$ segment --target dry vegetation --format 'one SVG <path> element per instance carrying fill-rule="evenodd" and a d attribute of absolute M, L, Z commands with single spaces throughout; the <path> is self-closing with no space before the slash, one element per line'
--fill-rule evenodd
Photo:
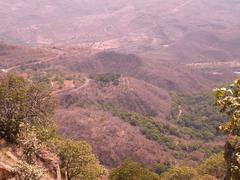
<path fill-rule="evenodd" d="M 217 83 L 224 80 L 217 81 L 213 78 L 206 77 L 202 70 L 196 71 L 191 71 L 191 68 L 180 65 L 164 63 L 158 63 L 151 59 L 146 59 L 130 54 L 126 55 L 122 53 L 108 52 L 100 53 L 87 49 L 70 47 L 60 49 L 64 54 L 48 62 L 43 62 L 39 64 L 28 65 L 26 70 L 23 69 L 25 63 L 12 70 L 24 75 L 33 81 L 42 83 L 51 88 L 59 99 L 60 105 L 59 109 L 56 113 L 56 120 L 60 129 L 60 133 L 66 137 L 70 137 L 76 139 L 84 139 L 90 143 L 103 164 L 107 166 L 117 166 L 124 159 L 129 158 L 149 166 L 159 162 L 167 161 L 188 164 L 195 164 L 214 151 L 204 149 L 209 145 L 198 137 L 188 142 L 194 145 L 190 147 L 185 139 L 194 136 L 193 131 L 187 127 L 182 129 L 178 123 L 166 121 L 171 109 L 172 101 L 171 92 L 176 91 L 190 94 L 207 90 Z M 135 113 L 144 116 L 143 121 L 147 123 L 149 116 L 153 117 L 159 123 L 158 127 L 166 127 L 164 131 L 160 130 L 157 136 L 164 137 L 159 140 L 155 139 L 153 134 L 154 128 L 151 124 L 148 134 L 144 133 L 143 128 L 149 127 L 143 124 L 133 124 L 121 116 L 114 115 L 111 109 L 102 109 L 101 105 L 113 104 L 113 106 L 123 110 L 124 114 Z M 1 48 L 6 49 L 7 54 L 14 54 L 17 48 L 18 56 L 22 52 L 22 57 L 32 57 L 30 48 L 28 54 L 16 45 L 15 49 Z M 59 50 L 53 49 L 47 49 L 50 53 L 49 58 Z M 210 149 L 217 147 L 219 143 L 215 143 Z M 14 64 L 15 61 L 13 57 L 10 62 Z M 40 52 L 45 50 L 39 49 Z M 181 146 L 177 145 L 180 142 Z"/>
<path fill-rule="evenodd" d="M 208 91 L 220 84 L 226 83 L 239 75 L 239 25 L 239 2 L 232 0 L 174 0 L 170 1 L 152 0 L 117 0 L 113 3 L 109 0 L 102 1 L 90 0 L 52 2 L 48 0 L 44 0 L 38 3 L 29 1 L 16 0 L 12 3 L 0 0 L 0 40 L 15 44 L 27 44 L 47 47 L 30 48 L 26 46 L 14 46 L 0 43 L 0 64 L 1 74 L 7 71 L 21 74 L 36 82 L 40 82 L 52 88 L 60 103 L 55 116 L 60 129 L 60 133 L 67 137 L 86 140 L 90 143 L 104 165 L 109 166 L 116 166 L 125 158 L 131 158 L 146 165 L 151 165 L 159 161 L 167 161 L 195 165 L 221 143 L 214 133 L 209 134 L 209 129 L 213 130 L 217 122 L 216 118 L 209 128 L 203 125 L 199 128 L 199 122 L 208 122 L 203 114 L 211 104 L 203 97 L 199 99 L 191 99 L 191 95 Z M 121 117 L 122 114 L 131 117 L 136 114 L 147 122 L 150 115 L 157 123 L 152 123 L 149 129 L 153 129 L 158 136 L 166 136 L 172 140 L 171 145 L 161 142 L 155 139 L 144 134 L 141 128 L 146 128 L 146 124 L 131 124 L 129 119 Z M 168 125 L 173 133 L 157 131 L 155 124 Z M 175 92 L 184 94 L 182 101 L 177 103 L 172 99 Z M 119 109 L 113 111 L 101 107 L 109 104 Z M 180 109 L 183 113 L 182 122 L 176 121 Z M 212 138 L 214 142 L 210 146 L 204 135 Z M 176 118 L 168 119 L 170 112 Z M 203 128 L 205 135 L 198 130 Z M 210 151 L 206 151 L 206 146 L 210 147 Z M 177 150 L 171 149 L 173 144 Z M 195 115 L 201 118 L 195 120 Z M 201 101 L 200 107 L 196 102 Z"/>

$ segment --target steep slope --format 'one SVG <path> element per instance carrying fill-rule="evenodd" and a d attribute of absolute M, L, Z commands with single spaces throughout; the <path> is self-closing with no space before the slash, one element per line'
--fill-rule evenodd
<path fill-rule="evenodd" d="M 138 162 L 142 163 L 148 166 L 156 163 L 157 162 L 163 162 L 167 161 L 172 160 L 171 154 L 165 151 L 163 146 L 160 145 L 155 142 L 146 139 L 139 130 L 135 127 L 133 127 L 108 113 L 97 110 L 86 109 L 82 108 L 73 108 L 69 109 L 60 109 L 57 111 L 55 119 L 59 125 L 59 132 L 66 137 L 76 139 L 84 139 L 88 141 L 93 147 L 94 151 L 98 156 L 101 162 L 105 165 L 109 167 L 113 167 L 119 165 L 123 159 L 131 159 Z"/>
<path fill-rule="evenodd" d="M 38 65 L 42 63 L 44 61 L 51 60 L 51 58 L 59 57 L 59 53 L 60 52 L 55 49 L 51 48 L 41 48 L 43 49 L 30 48 L 26 46 L 21 46 L 9 45 L 2 43 L 0 43 L 0 68 L 1 70 L 6 72 L 11 71 L 18 70 L 22 68 L 23 69 L 29 66 Z"/>
<path fill-rule="evenodd" d="M 107 84 L 103 86 L 94 80 L 90 79 L 88 85 L 83 88 L 74 90 L 74 93 L 70 93 L 66 92 L 65 95 L 63 93 L 60 97 L 60 103 L 65 107 L 78 106 L 83 107 L 95 105 L 100 104 L 112 104 L 121 107 L 130 111 L 137 112 L 144 115 L 151 115 L 163 117 L 169 112 L 171 101 L 171 99 L 167 91 L 164 90 L 147 83 L 133 78 L 122 77 L 118 79 L 119 83 L 118 85 Z"/>
<path fill-rule="evenodd" d="M 22 149 L 16 146 L 7 144 L 4 140 L 0 139 L 0 179 L 8 179 L 13 178 L 17 175 L 14 173 L 15 167 L 16 169 L 17 164 L 22 162 L 21 157 Z M 46 170 L 46 174 L 44 178 L 51 180 L 59 180 L 61 179 L 60 166 L 60 162 L 57 156 L 47 151 L 42 149 L 43 150 L 39 150 L 37 157 L 38 166 L 45 169 Z"/>
<path fill-rule="evenodd" d="M 80 54 L 76 52 L 71 54 L 72 53 L 66 53 L 62 59 L 52 63 L 55 67 L 58 67 L 67 71 L 80 72 L 90 74 L 95 74 L 114 73 L 124 75 L 122 76 L 132 77 L 136 79 L 145 81 L 145 82 L 161 88 L 165 89 L 169 91 L 178 91 L 191 93 L 192 92 L 196 92 L 203 91 L 207 89 L 216 84 L 215 80 L 216 80 L 215 76 L 206 76 L 205 73 L 199 70 L 193 70 L 191 66 L 176 62 L 169 63 L 160 58 L 153 59 L 149 58 L 141 57 L 131 54 L 126 54 L 115 52 L 108 51 L 102 52 L 97 52 L 89 50 L 90 51 L 83 51 L 79 49 Z M 234 75 L 232 72 L 230 76 L 225 77 L 230 80 Z M 219 80 L 221 82 L 220 77 Z"/>
<path fill-rule="evenodd" d="M 2 45 L 2 53 L 1 58 L 6 60 L 6 64 L 4 67 L 10 68 L 9 72 L 14 72 L 22 74 L 27 77 L 38 82 L 45 83 L 47 87 L 51 88 L 59 101 L 60 105 L 55 116 L 55 120 L 59 127 L 59 132 L 66 137 L 77 139 L 83 139 L 89 142 L 93 146 L 94 150 L 104 165 L 111 167 L 116 166 L 124 159 L 129 158 L 149 166 L 159 162 L 168 161 L 194 165 L 209 153 L 213 152 L 220 145 L 217 141 L 211 145 L 201 137 L 196 138 L 194 133 L 188 126 L 183 128 L 180 123 L 173 121 L 168 121 L 172 103 L 172 92 L 181 92 L 190 95 L 194 93 L 209 90 L 213 86 L 219 83 L 227 81 L 234 76 L 230 75 L 223 79 L 216 79 L 214 75 L 210 76 L 206 74 L 207 70 L 204 66 L 200 68 L 194 64 L 186 65 L 174 62 L 168 63 L 160 58 L 147 58 L 135 55 L 108 51 L 97 51 L 91 48 L 71 47 L 37 48 L 33 49 L 26 47 Z M 223 65 L 214 67 L 214 71 L 228 69 Z M 26 61 L 22 59 L 31 59 L 34 55 L 34 61 Z M 7 73 L 3 69 L 1 73 Z"/>

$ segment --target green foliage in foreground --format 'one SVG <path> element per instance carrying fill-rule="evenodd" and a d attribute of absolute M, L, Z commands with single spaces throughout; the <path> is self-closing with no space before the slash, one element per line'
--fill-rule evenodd
<path fill-rule="evenodd" d="M 215 96 L 216 104 L 219 108 L 221 112 L 227 115 L 229 120 L 228 122 L 220 126 L 219 125 L 219 130 L 223 131 L 223 132 L 231 137 L 226 143 L 225 148 L 225 154 L 224 154 L 227 165 L 227 173 L 225 178 L 228 179 L 234 180 L 238 180 L 240 176 L 240 79 L 238 80 L 237 80 L 232 84 L 228 87 L 224 88 L 220 88 L 215 90 Z"/>
<path fill-rule="evenodd" d="M 13 75 L 8 75 L 0 81 L 0 138 L 4 138 L 7 142 L 16 143 L 21 148 L 22 152 L 21 158 L 22 162 L 17 165 L 15 169 L 16 176 L 20 178 L 18 179 L 35 180 L 43 179 L 46 171 L 41 167 L 37 166 L 40 164 L 37 158 L 38 151 L 39 149 L 52 147 L 51 150 L 55 150 L 61 160 L 61 170 L 64 178 L 65 174 L 67 180 L 74 179 L 95 180 L 102 174 L 103 170 L 94 154 L 92 152 L 91 146 L 85 142 L 79 141 L 64 140 L 58 137 L 56 129 L 54 124 L 51 120 L 51 115 L 53 115 L 55 104 L 50 92 L 43 87 L 26 80 L 24 78 Z"/>
<path fill-rule="evenodd" d="M 152 172 L 145 168 L 141 165 L 137 163 L 129 161 L 124 161 L 120 167 L 114 169 L 110 172 L 110 176 L 109 179 L 112 180 L 157 180 L 159 179 L 158 175 Z"/>
<path fill-rule="evenodd" d="M 22 180 L 41 180 L 46 178 L 44 178 L 45 174 L 46 170 L 45 170 L 40 167 L 35 165 L 31 165 L 25 162 L 19 162 L 14 169 L 14 171 L 17 175 L 18 178 Z"/>
<path fill-rule="evenodd" d="M 6 139 L 7 141 L 14 142 L 19 134 L 21 129 L 24 124 L 43 126 L 49 119 L 53 113 L 54 107 L 55 104 L 50 91 L 40 85 L 34 84 L 24 79 L 24 78 L 13 75 L 7 75 L 1 80 L 0 85 L 0 137 Z"/>
<path fill-rule="evenodd" d="M 159 178 L 155 173 L 150 172 L 149 170 L 145 169 L 140 165 L 136 163 L 129 161 L 124 161 L 122 165 L 120 167 L 113 169 L 110 173 L 110 180 L 153 180 L 157 178 L 157 179 L 164 180 L 204 180 L 223 179 L 223 177 L 226 171 L 226 165 L 224 161 L 224 158 L 222 153 L 218 154 L 216 154 L 203 161 L 199 166 L 195 168 L 184 166 L 179 166 L 170 168 L 170 164 L 159 164 L 154 168 L 155 170 L 160 168 L 160 174 Z"/>
<path fill-rule="evenodd" d="M 162 163 L 158 163 L 154 165 L 153 170 L 154 172 L 160 175 L 165 172 L 171 168 L 171 164 L 166 162 L 167 163 L 160 164 Z"/>
<path fill-rule="evenodd" d="M 226 171 L 226 162 L 225 164 L 223 153 L 219 153 L 219 154 L 212 155 L 212 156 L 202 162 L 197 168 L 185 167 L 174 167 L 170 169 L 162 174 L 160 179 L 163 180 L 204 180 L 223 179 L 224 176 Z"/>
<path fill-rule="evenodd" d="M 187 167 L 176 167 L 172 169 L 171 169 L 163 174 L 161 177 L 162 180 L 195 180 L 198 175 L 197 171 L 193 168 Z"/>
<path fill-rule="evenodd" d="M 103 171 L 102 167 L 100 166 L 99 162 L 93 153 L 90 145 L 83 141 L 63 140 L 57 140 L 55 143 L 57 148 L 58 154 L 61 160 L 61 169 L 63 178 L 65 174 L 67 180 L 74 179 L 95 180 L 102 175 Z"/>
<path fill-rule="evenodd" d="M 197 167 L 197 171 L 200 173 L 198 174 L 207 174 L 218 178 L 219 179 L 223 179 L 224 176 L 226 172 L 226 164 L 225 162 L 223 153 L 219 153 L 221 154 L 217 154 L 213 155 L 209 158 L 202 162 L 198 168 Z"/>

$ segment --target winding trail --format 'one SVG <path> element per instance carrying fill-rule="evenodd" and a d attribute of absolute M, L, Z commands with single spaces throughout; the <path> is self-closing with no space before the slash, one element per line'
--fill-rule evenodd
<path fill-rule="evenodd" d="M 89 78 L 85 77 L 85 81 L 83 85 L 81 86 L 72 88 L 59 90 L 54 92 L 54 94 L 60 95 L 61 94 L 66 92 L 73 93 L 78 91 L 88 86 L 91 80 Z"/>
<path fill-rule="evenodd" d="M 85 82 L 82 86 L 75 88 L 69 91 L 72 92 L 76 92 L 88 86 L 90 82 L 90 79 L 86 77 L 85 78 Z"/>
<path fill-rule="evenodd" d="M 59 50 L 57 50 L 57 55 L 54 57 L 49 58 L 40 60 L 40 61 L 33 62 L 24 64 L 16 65 L 6 69 L 2 69 L 2 73 L 3 72 L 7 73 L 11 71 L 19 68 L 23 66 L 35 65 L 45 63 L 52 61 L 53 61 L 60 58 L 61 56 L 65 54 L 63 51 Z"/>

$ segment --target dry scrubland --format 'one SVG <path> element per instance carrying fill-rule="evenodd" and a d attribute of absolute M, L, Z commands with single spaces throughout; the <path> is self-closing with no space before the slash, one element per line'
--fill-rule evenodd
<path fill-rule="evenodd" d="M 68 1 L 54 2 L 46 0 L 39 2 L 17 0 L 7 1 L 0 0 L 0 63 L 1 74 L 8 72 L 17 73 L 31 80 L 43 83 L 53 91 L 53 95 L 57 97 L 59 105 L 55 114 L 55 120 L 59 128 L 59 133 L 68 138 L 83 139 L 89 142 L 103 165 L 107 167 L 115 167 L 120 164 L 122 160 L 130 158 L 149 167 L 159 162 L 169 162 L 173 164 L 196 165 L 208 156 L 221 150 L 223 143 L 223 137 L 216 134 L 215 126 L 226 120 L 213 108 L 212 89 L 218 86 L 231 81 L 239 75 L 240 47 L 240 33 L 239 29 L 240 3 L 235 0 L 173 0 L 168 2 L 159 0 L 123 0 L 117 0 L 113 3 L 109 0 L 100 1 L 92 0 Z"/>

